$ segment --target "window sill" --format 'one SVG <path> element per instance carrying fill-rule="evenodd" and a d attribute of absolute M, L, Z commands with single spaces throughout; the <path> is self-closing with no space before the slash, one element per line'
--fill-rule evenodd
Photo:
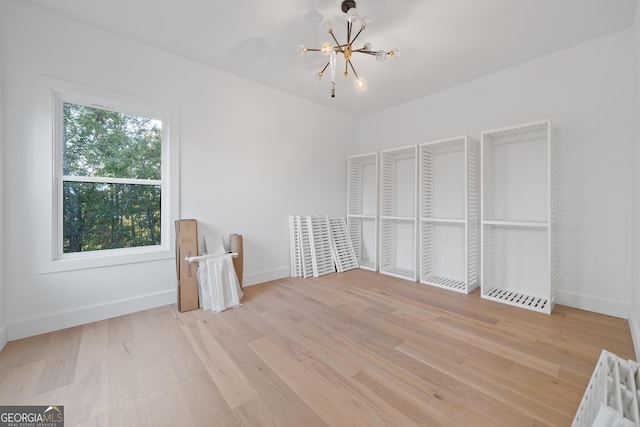
<path fill-rule="evenodd" d="M 162 246 L 152 247 L 123 249 L 97 251 L 73 254 L 66 254 L 59 259 L 54 259 L 44 263 L 38 269 L 38 274 L 46 274 L 78 270 L 117 266 L 135 263 L 149 262 L 170 259 L 176 257 L 174 251 Z"/>

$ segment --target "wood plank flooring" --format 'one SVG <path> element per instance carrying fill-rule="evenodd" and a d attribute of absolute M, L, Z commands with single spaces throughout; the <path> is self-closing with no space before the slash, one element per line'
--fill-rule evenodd
<path fill-rule="evenodd" d="M 65 404 L 66 426 L 525 426 L 569 426 L 603 347 L 623 358 L 635 358 L 627 321 L 557 305 L 550 316 L 480 299 L 479 292 L 463 295 L 362 270 L 308 279 L 284 279 L 246 288 L 242 307 L 216 314 L 200 310 L 181 314 L 172 305 L 8 343 L 0 355 L 0 404 Z"/>

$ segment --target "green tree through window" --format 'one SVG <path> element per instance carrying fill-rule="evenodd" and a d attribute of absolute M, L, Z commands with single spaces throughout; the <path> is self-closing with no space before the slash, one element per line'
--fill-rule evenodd
<path fill-rule="evenodd" d="M 161 244 L 161 194 L 162 122 L 158 120 L 64 102 L 63 107 L 62 181 L 62 203 L 63 253 L 69 253 L 157 245 Z"/>

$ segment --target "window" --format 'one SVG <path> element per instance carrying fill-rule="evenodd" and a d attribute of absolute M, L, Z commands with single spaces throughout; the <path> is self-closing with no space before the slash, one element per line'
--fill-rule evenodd
<path fill-rule="evenodd" d="M 51 207 L 49 216 L 41 214 L 42 220 L 35 224 L 38 235 L 44 238 L 36 247 L 39 272 L 46 273 L 173 258 L 173 222 L 178 216 L 178 110 L 143 99 L 42 76 L 39 80 L 41 115 L 37 129 L 40 142 L 54 145 L 52 151 L 42 150 L 34 161 L 34 178 L 42 181 L 36 209 Z M 46 161 L 47 157 L 51 172 L 47 180 Z"/>
<path fill-rule="evenodd" d="M 161 206 L 162 184 L 161 176 L 163 124 L 161 120 L 62 101 L 62 169 L 61 173 L 62 245 L 62 254 L 111 249 L 161 245 Z"/>

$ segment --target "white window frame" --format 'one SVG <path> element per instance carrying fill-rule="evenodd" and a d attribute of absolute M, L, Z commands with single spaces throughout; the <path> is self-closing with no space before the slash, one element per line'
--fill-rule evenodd
<path fill-rule="evenodd" d="M 48 128 L 48 136 L 43 138 L 52 147 L 50 160 L 51 170 L 49 186 L 49 209 L 48 221 L 42 224 L 43 236 L 49 243 L 40 247 L 40 273 L 47 273 L 109 266 L 166 259 L 175 257 L 175 239 L 172 224 L 178 217 L 178 111 L 144 99 L 50 78 L 42 77 L 39 80 L 43 124 L 42 125 L 42 136 Z M 162 120 L 161 175 L 160 180 L 121 179 L 115 178 L 90 178 L 63 175 L 62 159 L 63 147 L 63 103 L 71 103 L 126 114 Z M 155 185 L 161 186 L 161 241 L 159 245 L 68 253 L 63 252 L 63 181 L 96 182 Z"/>

